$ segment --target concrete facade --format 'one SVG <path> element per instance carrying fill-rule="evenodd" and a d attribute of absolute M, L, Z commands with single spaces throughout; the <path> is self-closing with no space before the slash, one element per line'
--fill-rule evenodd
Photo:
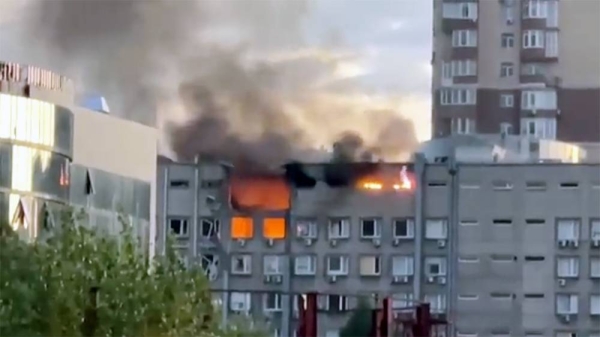
<path fill-rule="evenodd" d="M 298 189 L 291 201 L 291 211 L 253 212 L 254 231 L 251 239 L 231 240 L 231 218 L 240 215 L 229 209 L 227 197 L 227 170 L 218 165 L 192 165 L 163 161 L 159 162 L 158 223 L 160 243 L 173 221 L 186 221 L 187 230 L 174 238 L 176 247 L 188 264 L 200 264 L 208 269 L 214 289 L 228 289 L 249 293 L 223 298 L 239 311 L 249 310 L 257 319 L 265 319 L 284 337 L 287 326 L 281 309 L 286 307 L 286 296 L 267 295 L 266 291 L 279 291 L 284 294 L 317 291 L 330 295 L 320 298 L 319 336 L 335 336 L 345 324 L 359 294 L 393 295 L 395 310 L 411 304 L 413 299 L 431 302 L 434 313 L 447 317 L 451 324 L 448 334 L 454 336 L 558 336 L 562 333 L 575 333 L 579 336 L 595 336 L 600 330 L 599 304 L 592 304 L 600 286 L 600 216 L 600 166 L 580 164 L 459 164 L 455 165 L 423 163 L 419 159 L 413 167 L 414 189 L 401 191 L 350 189 L 342 192 L 321 183 L 310 189 Z M 273 217 L 289 217 L 286 240 L 266 240 L 261 229 L 262 220 Z M 332 221 L 347 221 L 347 233 L 334 239 L 330 231 Z M 212 240 L 202 237 L 210 233 L 204 227 L 219 221 L 218 232 Z M 578 300 L 573 308 L 565 307 L 561 296 L 575 294 Z M 397 173 L 404 164 L 384 164 L 383 170 Z M 573 258 L 578 267 L 572 270 L 564 266 L 565 258 Z M 363 229 L 375 220 L 378 230 Z M 570 220 L 575 221 L 578 230 L 570 232 Z M 353 295 L 342 300 L 332 294 Z M 198 186 L 198 197 L 194 199 L 194 186 Z M 272 266 L 271 256 L 279 256 Z"/>
<path fill-rule="evenodd" d="M 78 104 L 72 81 L 62 75 L 33 66 L 0 62 L 0 139 L 2 166 L 0 177 L 0 212 L 3 220 L 14 222 L 18 217 L 30 237 L 36 237 L 55 209 L 67 204 L 83 207 L 89 216 L 89 222 L 112 231 L 118 231 L 118 214 L 120 209 L 130 219 L 142 235 L 151 255 L 154 251 L 156 190 L 156 164 L 158 133 L 156 129 L 118 118 L 101 111 L 93 111 Z M 17 216 L 15 212 L 25 213 Z"/>
<path fill-rule="evenodd" d="M 555 139 L 571 142 L 600 142 L 600 66 L 597 61 L 600 56 L 600 3 L 596 1 L 518 0 L 481 1 L 477 0 L 434 0 L 432 103 L 433 137 L 445 136 L 451 133 L 499 133 L 505 129 L 510 134 L 523 134 L 536 138 Z"/>

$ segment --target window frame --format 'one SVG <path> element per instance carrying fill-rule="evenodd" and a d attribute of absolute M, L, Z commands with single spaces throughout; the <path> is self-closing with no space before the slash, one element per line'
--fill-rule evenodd
<path fill-rule="evenodd" d="M 271 292 L 263 294 L 263 311 L 266 312 L 279 312 L 283 311 L 282 298 L 282 296 L 278 293 Z M 274 301 L 273 302 L 274 306 L 273 307 L 269 307 L 270 301 L 270 296 L 273 296 Z"/>
<path fill-rule="evenodd" d="M 331 240 L 350 239 L 351 223 L 350 218 L 346 217 L 332 217 L 328 219 L 327 234 L 328 232 L 328 239 Z M 334 229 L 339 223 L 340 228 L 339 233 L 335 233 Z"/>
<path fill-rule="evenodd" d="M 473 29 L 460 29 L 452 31 L 451 41 L 452 43 L 452 47 L 457 48 L 468 48 L 477 47 L 478 43 L 478 34 L 477 30 Z"/>
<path fill-rule="evenodd" d="M 577 315 L 579 312 L 579 296 L 574 293 L 557 293 L 555 296 L 555 310 L 556 314 L 561 315 Z M 560 303 L 560 299 L 566 299 L 568 296 L 569 307 L 571 310 L 566 311 L 560 310 L 562 305 Z"/>
<path fill-rule="evenodd" d="M 500 77 L 503 78 L 509 78 L 514 76 L 514 70 L 515 66 L 513 62 L 502 62 L 500 65 Z"/>
<path fill-rule="evenodd" d="M 514 101 L 515 95 L 513 94 L 504 93 L 500 95 L 500 102 L 499 106 L 502 108 L 514 108 Z"/>
<path fill-rule="evenodd" d="M 415 263 L 414 256 L 410 255 L 393 255 L 391 259 L 391 275 L 395 277 L 407 277 L 414 276 L 415 270 Z M 402 273 L 402 271 L 406 271 L 406 273 Z M 401 262 L 407 262 L 405 263 L 399 263 Z"/>
<path fill-rule="evenodd" d="M 556 220 L 556 240 L 559 242 L 563 240 L 570 241 L 576 241 L 578 242 L 581 238 L 581 225 L 582 227 L 581 219 L 571 218 L 560 218 Z M 572 235 L 565 237 L 561 236 L 561 232 L 566 231 L 560 229 L 566 225 L 573 227 L 569 231 Z"/>
<path fill-rule="evenodd" d="M 437 219 L 434 218 L 430 219 L 426 219 L 425 222 L 425 239 L 432 240 L 447 240 L 448 236 L 448 228 L 447 219 Z M 433 236 L 431 235 L 431 231 L 430 229 L 432 224 L 436 224 L 437 223 L 441 223 L 442 225 L 442 235 L 440 236 Z"/>
<path fill-rule="evenodd" d="M 373 254 L 369 254 L 371 255 L 363 255 L 359 256 L 359 275 L 365 277 L 378 277 L 382 275 L 382 257 L 379 255 Z M 373 259 L 374 264 L 372 266 L 372 272 L 365 273 L 363 269 L 363 260 L 365 260 L 366 259 Z"/>
<path fill-rule="evenodd" d="M 220 219 L 216 218 L 207 217 L 203 217 L 199 219 L 199 227 L 200 237 L 208 239 L 215 238 L 221 238 L 221 226 Z M 208 224 L 208 235 L 205 234 L 205 225 Z"/>
<path fill-rule="evenodd" d="M 229 300 L 229 309 L 235 312 L 249 312 L 251 308 L 251 304 L 252 300 L 251 293 L 245 292 L 232 292 L 230 297 Z M 235 301 L 237 296 L 238 297 L 243 298 L 243 300 L 238 302 L 240 302 L 244 304 L 244 308 L 240 309 L 235 308 L 233 307 L 233 303 L 239 301 Z"/>
<path fill-rule="evenodd" d="M 365 217 L 360 219 L 360 238 L 363 239 L 380 239 L 382 235 L 382 222 L 383 222 L 381 218 L 373 217 Z M 373 231 L 374 231 L 373 235 L 365 235 L 365 222 L 368 221 L 373 221 Z"/>
<path fill-rule="evenodd" d="M 447 271 L 448 273 L 447 266 L 448 262 L 446 258 L 441 256 L 427 256 L 424 260 L 423 267 L 424 265 L 424 273 L 426 277 L 442 277 L 447 276 Z M 429 267 L 434 265 L 438 265 L 438 273 L 432 273 Z"/>
<path fill-rule="evenodd" d="M 232 275 L 251 275 L 252 273 L 252 256 L 251 254 L 247 254 L 241 253 L 243 254 L 233 254 L 231 257 L 231 266 L 230 271 Z M 236 268 L 236 264 L 233 259 L 242 259 L 239 261 L 243 261 L 243 266 L 242 270 L 237 270 Z"/>
<path fill-rule="evenodd" d="M 348 255 L 340 254 L 333 254 L 326 257 L 326 272 L 327 276 L 346 276 L 349 274 L 350 264 L 350 260 Z M 340 262 L 340 270 L 332 270 L 332 259 L 340 259 L 339 264 Z"/>
<path fill-rule="evenodd" d="M 299 276 L 313 276 L 316 274 L 317 264 L 317 259 L 315 255 L 311 254 L 301 254 L 303 255 L 298 255 L 294 257 L 294 275 Z M 302 259 L 308 259 L 309 263 L 308 267 L 310 267 L 308 271 L 304 272 L 299 272 L 299 268 L 297 267 L 301 265 L 302 264 L 297 262 L 304 260 Z"/>
<path fill-rule="evenodd" d="M 189 237 L 190 233 L 190 229 L 189 220 L 191 220 L 187 217 L 169 217 L 168 222 L 169 229 L 169 233 L 175 237 L 180 238 L 184 238 Z M 182 233 L 177 233 L 173 230 L 172 223 L 174 221 L 179 221 L 181 222 L 180 226 L 182 226 L 179 228 L 185 228 L 185 230 L 182 230 Z"/>
<path fill-rule="evenodd" d="M 283 257 L 282 255 L 274 254 L 265 254 L 267 255 L 263 255 L 263 275 L 268 276 L 272 276 L 283 275 Z M 275 270 L 268 270 L 271 265 L 275 262 L 276 266 Z M 273 261 L 268 261 L 268 260 L 272 260 Z"/>
<path fill-rule="evenodd" d="M 563 279 L 563 278 L 570 279 L 579 277 L 581 270 L 581 262 L 578 256 L 556 256 L 556 269 L 555 273 L 557 277 Z M 561 268 L 562 264 L 560 263 L 568 263 L 569 265 L 566 272 L 562 271 L 566 268 Z M 571 261 L 576 261 L 572 267 L 571 265 Z"/>
<path fill-rule="evenodd" d="M 515 34 L 513 33 L 502 33 L 501 36 L 501 48 L 506 49 L 510 49 L 515 47 Z"/>
<path fill-rule="evenodd" d="M 404 218 L 398 217 L 392 219 L 393 237 L 395 239 L 406 240 L 410 240 L 415 238 L 415 223 L 413 218 Z M 400 225 L 404 225 L 406 232 L 406 236 L 398 235 L 398 230 L 397 230 Z"/>

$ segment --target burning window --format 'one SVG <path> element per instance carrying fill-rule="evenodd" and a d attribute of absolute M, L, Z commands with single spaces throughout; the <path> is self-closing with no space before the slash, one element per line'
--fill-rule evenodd
<path fill-rule="evenodd" d="M 248 217 L 233 217 L 231 221 L 231 237 L 234 239 L 251 239 L 253 236 L 253 219 Z"/>
<path fill-rule="evenodd" d="M 281 239 L 285 238 L 285 218 L 265 218 L 263 222 L 263 236 L 268 239 Z"/>
<path fill-rule="evenodd" d="M 232 177 L 231 182 L 231 201 L 233 208 L 237 209 L 252 210 L 285 210 L 289 208 L 290 190 L 283 176 L 259 176 L 257 177 Z"/>

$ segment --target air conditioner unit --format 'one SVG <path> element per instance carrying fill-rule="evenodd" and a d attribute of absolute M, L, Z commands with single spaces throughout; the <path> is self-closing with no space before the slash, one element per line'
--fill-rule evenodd
<path fill-rule="evenodd" d="M 567 323 L 571 322 L 572 319 L 571 314 L 563 314 L 562 317 L 563 322 Z"/>
<path fill-rule="evenodd" d="M 570 243 L 572 247 L 577 248 L 579 245 L 579 241 L 577 240 L 571 240 L 571 242 Z"/>
<path fill-rule="evenodd" d="M 377 247 L 379 247 L 381 244 L 381 240 L 379 239 L 373 239 L 373 241 L 372 241 L 374 246 Z"/>
<path fill-rule="evenodd" d="M 435 277 L 431 276 L 427 278 L 427 282 L 430 283 L 434 283 L 435 281 Z"/>
<path fill-rule="evenodd" d="M 444 248 L 446 245 L 446 241 L 444 240 L 439 240 L 438 239 L 437 244 L 439 248 Z"/>
<path fill-rule="evenodd" d="M 282 282 L 282 276 L 280 275 L 275 275 L 274 277 L 273 275 L 273 280 L 274 282 L 279 284 L 280 283 Z"/>
<path fill-rule="evenodd" d="M 246 241 L 247 240 L 239 239 L 237 240 L 239 245 L 242 247 L 244 247 L 246 243 Z"/>
<path fill-rule="evenodd" d="M 394 238 L 393 242 L 393 246 L 398 246 L 400 243 L 400 239 L 398 238 Z"/>
<path fill-rule="evenodd" d="M 563 248 L 567 246 L 567 240 L 559 240 L 558 243 L 559 247 L 563 247 Z"/>
<path fill-rule="evenodd" d="M 337 245 L 337 241 L 336 239 L 333 239 L 329 240 L 329 242 L 331 247 L 336 247 Z"/>
<path fill-rule="evenodd" d="M 274 240 L 272 239 L 267 239 L 266 242 L 267 246 L 272 247 L 274 244 Z"/>
<path fill-rule="evenodd" d="M 595 239 L 593 240 L 592 241 L 592 247 L 600 247 L 600 239 Z"/>
<path fill-rule="evenodd" d="M 438 284 L 440 284 L 445 285 L 447 280 L 446 281 L 446 277 L 444 276 L 440 276 L 437 278 Z"/>
<path fill-rule="evenodd" d="M 310 238 L 306 238 L 304 241 L 305 245 L 307 246 L 311 246 L 313 242 L 314 241 Z"/>
<path fill-rule="evenodd" d="M 559 286 L 563 287 L 566 286 L 566 279 L 560 279 L 558 280 Z"/>
<path fill-rule="evenodd" d="M 269 275 L 264 275 L 263 282 L 266 283 L 270 283 L 271 281 L 271 276 Z"/>
<path fill-rule="evenodd" d="M 408 283 L 408 277 L 406 276 L 394 276 L 392 282 L 393 284 L 397 284 Z"/>
<path fill-rule="evenodd" d="M 330 283 L 334 283 L 337 282 L 337 276 L 335 275 L 330 275 L 329 277 L 329 281 Z"/>

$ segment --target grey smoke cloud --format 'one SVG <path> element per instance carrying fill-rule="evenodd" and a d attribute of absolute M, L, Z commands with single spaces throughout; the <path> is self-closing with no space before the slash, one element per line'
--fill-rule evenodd
<path fill-rule="evenodd" d="M 176 119 L 166 128 L 172 149 L 180 159 L 189 160 L 198 155 L 219 157 L 249 169 L 266 169 L 292 159 L 303 159 L 314 155 L 319 146 L 339 140 L 346 142 L 350 133 L 359 141 L 360 152 L 376 153 L 389 159 L 412 151 L 417 143 L 412 124 L 398 113 L 399 101 L 383 98 L 374 103 L 359 84 L 359 55 L 343 50 L 343 38 L 338 36 L 330 46 L 311 48 L 303 38 L 303 24 L 311 10 L 309 1 L 290 1 L 268 0 L 257 1 L 79 0 L 31 0 L 24 19 L 26 40 L 38 43 L 52 66 L 68 72 L 81 74 L 85 86 L 103 93 L 122 115 L 152 125 L 157 107 L 160 119 Z M 185 112 L 183 116 L 174 117 L 176 108 Z"/>

